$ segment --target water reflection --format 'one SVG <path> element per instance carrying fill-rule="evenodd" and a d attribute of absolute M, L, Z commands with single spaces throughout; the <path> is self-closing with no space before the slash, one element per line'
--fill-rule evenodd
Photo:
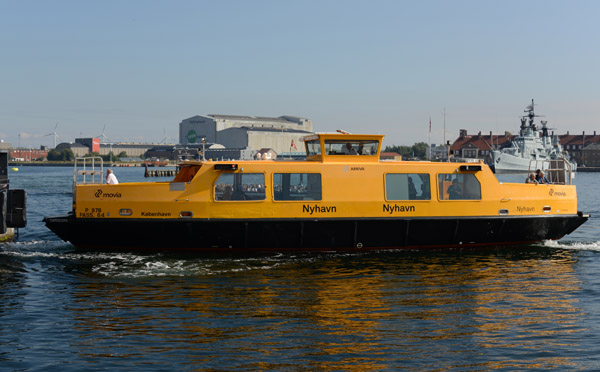
<path fill-rule="evenodd" d="M 540 248 L 532 251 L 458 252 L 448 254 L 396 253 L 322 256 L 287 256 L 221 260 L 163 256 L 155 258 L 163 265 L 176 268 L 174 276 L 97 280 L 95 266 L 107 263 L 92 263 L 73 288 L 70 307 L 75 332 L 80 335 L 74 348 L 82 359 L 95 359 L 110 355 L 151 365 L 158 362 L 190 363 L 205 368 L 267 370 L 303 367 L 308 369 L 361 371 L 404 368 L 411 370 L 434 369 L 522 369 L 554 366 L 567 367 L 574 361 L 563 351 L 579 349 L 578 334 L 585 330 L 580 320 L 583 315 L 575 296 L 581 284 L 574 270 L 573 252 Z M 183 266 L 189 274 L 179 276 Z"/>
<path fill-rule="evenodd" d="M 454 371 L 570 369 L 596 370 L 600 364 L 600 314 L 597 310 L 600 296 L 598 219 L 597 174 L 577 174 L 579 209 L 593 214 L 591 220 L 563 240 L 539 246 L 482 251 L 426 252 L 384 252 L 361 255 L 335 255 L 197 256 L 79 251 L 57 239 L 42 223 L 42 216 L 65 213 L 71 206 L 72 168 L 26 167 L 11 177 L 11 187 L 28 189 L 28 227 L 22 230 L 21 243 L 0 245 L 0 370 L 55 370 L 68 371 L 95 370 L 313 370 L 318 371 L 427 370 Z M 140 169 L 118 169 L 119 180 L 144 180 Z"/>

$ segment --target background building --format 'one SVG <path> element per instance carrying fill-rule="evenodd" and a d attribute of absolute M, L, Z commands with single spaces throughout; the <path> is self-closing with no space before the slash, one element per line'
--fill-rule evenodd
<path fill-rule="evenodd" d="M 124 143 L 100 143 L 99 152 L 100 155 L 107 155 L 111 153 L 111 151 L 114 155 L 118 155 L 124 151 L 128 157 L 137 157 L 144 158 L 146 151 L 155 146 L 154 144 L 146 144 Z"/>
<path fill-rule="evenodd" d="M 222 115 L 209 115 L 205 116 L 195 116 L 181 121 L 179 129 L 179 141 L 182 146 L 201 143 L 203 138 L 208 143 L 215 143 L 220 144 L 227 148 L 247 148 L 258 151 L 263 148 L 271 148 L 277 153 L 287 152 L 297 150 L 301 138 L 314 132 L 312 121 L 308 119 L 289 116 L 283 116 L 275 118 L 263 117 Z"/>
<path fill-rule="evenodd" d="M 446 161 L 448 158 L 450 145 L 446 145 L 442 144 L 439 145 L 433 144 L 432 143 L 430 152 L 431 154 L 431 160 L 437 160 Z"/>
<path fill-rule="evenodd" d="M 87 146 L 90 150 L 92 152 L 100 153 L 100 139 L 98 138 L 75 138 L 75 143 L 81 144 Z"/>
<path fill-rule="evenodd" d="M 48 153 L 48 149 L 44 147 L 39 149 L 29 149 L 19 148 L 10 150 L 10 161 L 33 161 L 41 159 L 46 161 Z"/>
<path fill-rule="evenodd" d="M 600 143 L 592 143 L 583 148 L 581 152 L 582 158 L 581 160 L 582 164 L 577 169 L 580 170 L 584 167 L 600 167 Z"/>
<path fill-rule="evenodd" d="M 63 151 L 61 150 L 69 149 L 72 151 L 75 157 L 82 157 L 90 153 L 90 149 L 86 146 L 84 144 L 78 143 L 60 143 L 56 146 L 56 150 Z"/>
<path fill-rule="evenodd" d="M 396 152 L 381 152 L 380 155 L 380 160 L 384 160 L 401 161 L 403 156 Z"/>
<path fill-rule="evenodd" d="M 487 162 L 491 162 L 491 151 L 494 150 L 506 147 L 515 136 L 508 132 L 505 132 L 504 135 L 494 135 L 491 131 L 488 135 L 484 135 L 480 132 L 476 135 L 469 135 L 465 129 L 460 129 L 459 136 L 450 147 L 451 154 L 456 158 L 473 159 L 481 159 Z"/>
<path fill-rule="evenodd" d="M 597 161 L 592 159 L 597 151 L 590 148 L 591 150 L 586 152 L 584 149 L 591 145 L 594 145 L 600 143 L 600 135 L 597 135 L 595 130 L 592 134 L 585 135 L 585 133 L 572 135 L 568 132 L 564 135 L 559 135 L 559 140 L 563 150 L 567 152 L 571 158 L 573 160 L 580 166 L 593 166 L 589 163 L 594 163 Z"/>
<path fill-rule="evenodd" d="M 97 153 L 100 155 L 108 155 L 112 152 L 113 155 L 118 155 L 124 152 L 128 157 L 144 159 L 147 151 L 157 146 L 156 144 L 123 143 L 101 143 L 98 138 L 76 138 L 74 143 L 61 143 L 56 146 L 56 149 L 60 150 L 65 149 L 71 149 L 76 157 L 81 157 L 93 152 Z M 171 144 L 169 145 L 161 145 L 166 148 L 171 148 L 175 146 Z"/>

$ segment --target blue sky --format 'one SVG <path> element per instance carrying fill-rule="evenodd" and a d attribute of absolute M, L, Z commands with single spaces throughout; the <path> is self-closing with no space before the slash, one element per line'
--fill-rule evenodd
<path fill-rule="evenodd" d="M 51 133 L 58 122 L 59 142 L 69 142 L 80 136 L 99 136 L 106 125 L 105 135 L 112 141 L 158 142 L 165 136 L 176 141 L 180 120 L 199 114 L 222 114 L 268 116 L 294 115 L 312 119 L 316 131 L 333 131 L 339 127 L 352 133 L 386 133 L 386 145 L 428 141 L 429 117 L 432 121 L 432 143 L 443 141 L 443 113 L 446 109 L 446 139 L 455 140 L 461 127 L 471 132 L 516 132 L 524 108 L 534 97 L 538 110 L 559 133 L 600 130 L 600 24 L 600 2 L 594 1 L 236 1 L 59 1 L 0 1 L 0 138 L 17 146 L 20 135 L 21 146 L 53 145 Z"/>

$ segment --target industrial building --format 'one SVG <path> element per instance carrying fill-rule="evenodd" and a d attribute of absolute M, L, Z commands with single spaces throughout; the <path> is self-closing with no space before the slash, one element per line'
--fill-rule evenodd
<path fill-rule="evenodd" d="M 265 148 L 271 148 L 277 153 L 287 152 L 297 150 L 301 138 L 313 133 L 313 124 L 311 120 L 303 118 L 288 116 L 283 116 L 275 118 L 267 117 L 221 115 L 209 115 L 205 116 L 196 116 L 183 120 L 179 127 L 179 141 L 181 145 L 192 145 L 201 143 L 204 139 L 205 143 L 214 143 L 222 145 L 226 148 L 234 148 L 239 149 L 248 148 L 255 151 Z"/>
<path fill-rule="evenodd" d="M 150 144 L 126 143 L 101 143 L 98 138 L 76 138 L 74 143 L 61 143 L 57 145 L 56 149 L 60 150 L 67 149 L 71 149 L 76 157 L 81 157 L 93 152 L 102 155 L 108 155 L 111 153 L 115 155 L 125 152 L 130 157 L 139 157 L 143 158 L 146 152 L 157 145 Z M 175 145 L 162 145 L 168 147 L 172 147 Z"/>

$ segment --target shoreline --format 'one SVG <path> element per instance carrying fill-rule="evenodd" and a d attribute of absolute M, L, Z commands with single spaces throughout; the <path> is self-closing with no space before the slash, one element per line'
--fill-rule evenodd
<path fill-rule="evenodd" d="M 64 166 L 73 167 L 75 162 L 53 162 L 45 161 L 43 162 L 9 162 L 8 165 L 9 167 L 32 166 Z M 104 166 L 105 168 L 110 167 L 120 168 L 121 167 L 144 167 L 144 163 L 140 162 L 138 163 L 110 163 L 112 164 L 105 163 Z M 148 166 L 151 168 L 161 168 L 176 167 L 176 164 L 170 164 L 163 166 Z"/>

